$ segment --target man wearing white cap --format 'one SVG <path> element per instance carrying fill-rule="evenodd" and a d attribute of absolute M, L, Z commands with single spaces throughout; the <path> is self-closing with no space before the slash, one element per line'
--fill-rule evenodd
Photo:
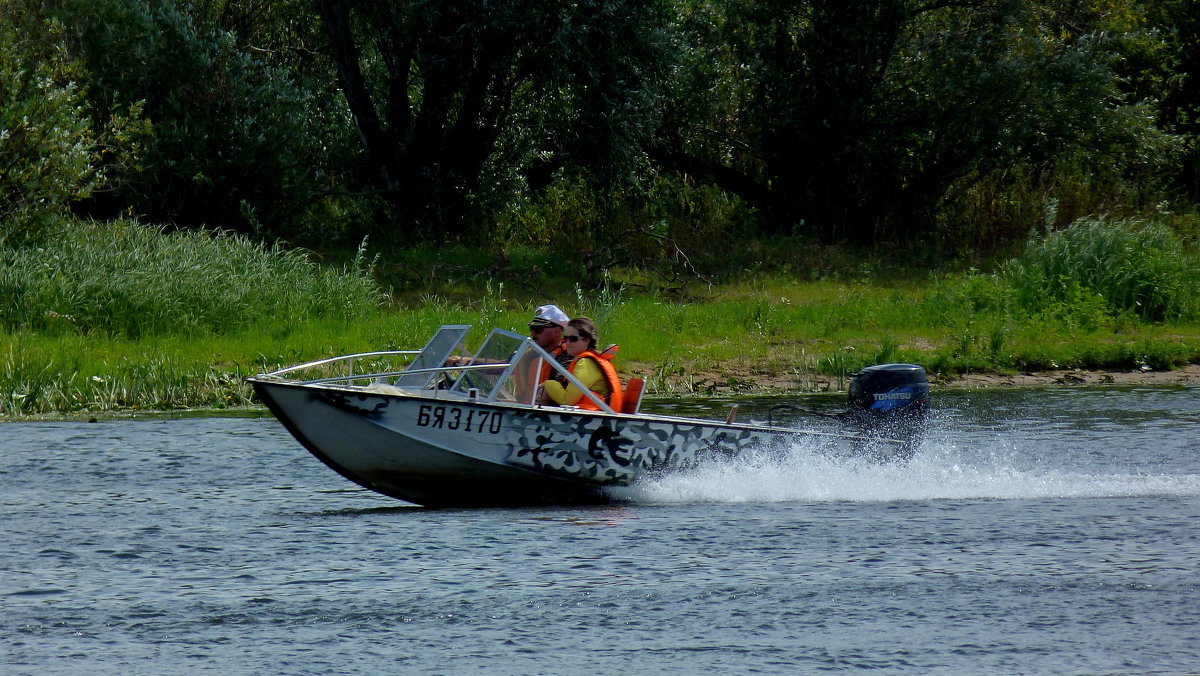
<path fill-rule="evenodd" d="M 530 335 L 537 344 L 552 355 L 564 368 L 568 367 L 573 358 L 566 352 L 563 342 L 563 331 L 570 318 L 559 308 L 555 305 L 544 305 L 537 308 L 533 318 L 529 323 Z M 542 367 L 537 383 L 544 381 L 552 373 L 548 364 Z"/>
<path fill-rule="evenodd" d="M 537 308 L 533 318 L 529 323 L 530 334 L 535 343 L 548 352 L 566 367 L 572 359 L 568 354 L 564 363 L 563 357 L 566 353 L 563 343 L 563 331 L 570 318 L 559 308 L 555 305 L 544 305 Z M 464 357 L 454 356 L 447 361 L 447 365 L 454 366 L 460 363 L 465 364 L 470 360 L 470 356 Z M 542 380 L 546 379 L 544 374 Z"/>
<path fill-rule="evenodd" d="M 561 363 L 566 355 L 563 345 L 563 331 L 570 318 L 559 308 L 555 305 L 544 305 L 537 308 L 533 318 L 529 323 L 530 335 L 537 344 L 552 355 Z M 567 355 L 567 365 L 571 359 Z M 539 381 L 545 379 L 544 375 Z"/>
<path fill-rule="evenodd" d="M 539 306 L 535 311 L 533 319 L 528 324 L 532 340 L 552 356 L 564 369 L 568 369 L 574 358 L 566 351 L 562 334 L 570 318 L 559 308 L 553 304 Z M 522 357 L 514 376 L 517 386 L 517 400 L 532 404 L 539 385 L 549 378 L 553 370 L 550 364 L 528 352 Z M 456 355 L 448 358 L 445 365 L 450 366 L 465 365 L 469 363 L 500 363 L 487 360 L 473 361 L 470 355 L 462 357 Z"/>
<path fill-rule="evenodd" d="M 562 345 L 562 333 L 569 319 L 561 309 L 554 305 L 544 305 L 537 308 L 533 318 L 529 323 L 531 336 L 537 344 L 547 351 L 553 353 L 555 349 Z"/>

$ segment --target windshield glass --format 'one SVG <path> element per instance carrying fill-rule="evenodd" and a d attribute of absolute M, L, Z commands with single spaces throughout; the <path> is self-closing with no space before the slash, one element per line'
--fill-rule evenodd
<path fill-rule="evenodd" d="M 532 404 L 536 393 L 539 373 L 546 362 L 545 353 L 539 350 L 524 336 L 500 329 L 495 329 L 480 348 L 471 362 L 472 366 L 489 366 L 494 367 L 465 370 L 453 389 L 466 395 L 471 388 L 477 390 L 480 396 L 497 401 L 516 402 Z"/>
<path fill-rule="evenodd" d="M 406 371 L 416 371 L 436 368 L 442 366 L 450 355 L 466 353 L 463 342 L 470 327 L 469 325 L 444 325 L 433 337 L 407 367 Z M 423 372 L 401 374 L 394 381 L 395 386 L 423 388 L 430 388 L 443 374 Z"/>
<path fill-rule="evenodd" d="M 592 393 L 550 355 L 529 338 L 503 329 L 494 329 L 455 383 L 451 391 L 471 398 L 471 389 L 476 391 L 476 397 L 493 401 L 518 403 L 535 405 L 539 384 L 553 372 L 564 380 L 578 387 L 603 411 L 612 412 L 605 402 Z"/>

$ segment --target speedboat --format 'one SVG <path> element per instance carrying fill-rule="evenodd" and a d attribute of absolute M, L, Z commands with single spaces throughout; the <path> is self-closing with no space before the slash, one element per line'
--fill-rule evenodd
<path fill-rule="evenodd" d="M 461 507 L 607 503 L 615 500 L 614 487 L 631 486 L 644 477 L 680 471 L 754 450 L 784 449 L 801 438 L 821 449 L 886 456 L 911 454 L 914 438 L 894 438 L 886 433 L 895 427 L 867 423 L 901 419 L 896 412 L 928 411 L 929 387 L 921 366 L 892 364 L 876 367 L 851 393 L 864 403 L 841 429 L 804 429 L 757 422 L 737 423 L 733 410 L 724 421 L 641 413 L 642 379 L 629 378 L 621 410 L 614 410 L 529 337 L 494 328 L 474 353 L 465 348 L 468 325 L 442 326 L 422 349 L 360 353 L 305 363 L 248 378 L 261 401 L 307 450 L 345 478 L 381 494 L 428 507 Z M 580 387 L 598 410 L 537 404 L 538 375 L 548 367 L 553 374 Z"/>

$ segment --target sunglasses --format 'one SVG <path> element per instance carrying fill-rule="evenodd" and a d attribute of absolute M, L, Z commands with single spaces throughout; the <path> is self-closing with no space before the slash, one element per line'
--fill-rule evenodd
<path fill-rule="evenodd" d="M 581 336 L 575 335 L 564 336 L 564 341 L 572 343 L 578 342 L 582 340 L 587 340 Z"/>
<path fill-rule="evenodd" d="M 543 325 L 541 326 L 531 326 L 529 331 L 533 334 L 539 334 L 545 330 L 552 327 Z"/>

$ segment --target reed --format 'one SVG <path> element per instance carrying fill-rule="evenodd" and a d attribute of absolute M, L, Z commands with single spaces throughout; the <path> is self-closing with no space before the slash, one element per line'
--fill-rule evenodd
<path fill-rule="evenodd" d="M 534 288 L 482 273 L 475 281 L 461 275 L 387 304 L 367 275 L 367 256 L 361 249 L 353 263 L 336 269 L 321 266 L 309 255 L 263 247 L 228 235 L 166 233 L 125 222 L 109 225 L 87 224 L 40 249 L 0 249 L 5 264 L 0 273 L 0 414 L 18 416 L 95 411 L 238 407 L 253 402 L 244 377 L 288 365 L 351 352 L 420 347 L 440 324 L 473 324 L 467 343 L 477 347 L 493 325 L 523 333 L 534 306 L 555 301 L 570 314 L 597 318 L 603 342 L 619 343 L 618 368 L 627 376 L 644 376 L 650 394 L 696 394 L 729 389 L 752 389 L 767 381 L 796 390 L 842 389 L 853 372 L 869 364 L 890 361 L 922 363 L 934 374 L 1077 367 L 1167 369 L 1200 359 L 1200 329 L 1186 299 L 1200 297 L 1194 278 L 1179 272 L 1180 298 L 1159 306 L 1179 308 L 1160 322 L 1131 311 L 1113 312 L 1109 299 L 1123 297 L 1057 258 L 1078 259 L 1076 253 L 1043 256 L 1042 250 L 1077 251 L 1056 241 L 993 274 L 970 270 L 915 279 L 859 275 L 846 279 L 802 279 L 790 273 L 758 273 L 749 281 L 696 285 L 677 297 L 629 289 L 618 270 L 593 291 L 566 280 Z M 1037 260 L 1048 275 L 1078 274 L 1083 280 L 1059 284 L 1063 294 L 1031 307 L 1025 297 L 1039 287 L 1018 287 L 1017 265 L 1033 270 Z M 1120 252 L 1111 242 L 1095 249 L 1116 257 Z"/>
<path fill-rule="evenodd" d="M 22 328 L 44 333 L 98 333 L 135 338 L 186 333 L 221 333 L 240 330 L 258 323 L 302 322 L 317 318 L 350 318 L 375 311 L 385 298 L 371 281 L 362 251 L 350 268 L 342 271 L 324 269 L 303 252 L 259 245 L 243 237 L 221 233 L 182 231 L 168 233 L 127 220 L 108 222 L 87 221 L 71 223 L 35 247 L 0 247 L 0 325 L 7 330 Z"/>
<path fill-rule="evenodd" d="M 1077 221 L 1064 230 L 1044 233 L 1029 242 L 1023 254 L 1006 267 L 1004 276 L 1015 290 L 1018 301 L 1031 312 L 1054 311 L 1056 305 L 1078 308 L 1098 298 L 1110 315 L 1129 313 L 1147 321 L 1160 321 L 1194 317 L 1200 309 L 1200 282 L 1195 259 L 1187 255 L 1174 231 L 1164 224 L 1135 220 L 1110 221 L 1102 218 L 1088 218 Z"/>
<path fill-rule="evenodd" d="M 622 344 L 617 363 L 623 374 L 644 376 L 651 394 L 698 394 L 731 387 L 753 389 L 760 378 L 773 375 L 775 383 L 803 391 L 844 387 L 849 373 L 878 360 L 915 362 L 942 376 L 960 372 L 1079 367 L 1083 368 L 1166 369 L 1200 359 L 1200 327 L 1184 324 L 1124 327 L 1121 332 L 1068 330 L 1058 323 L 982 314 L 958 318 L 940 330 L 914 323 L 896 323 L 878 331 L 856 325 L 821 334 L 832 321 L 818 309 L 780 303 L 770 311 L 781 315 L 779 329 L 750 327 L 744 318 L 763 314 L 762 304 L 736 300 L 696 304 L 669 303 L 633 296 L 614 310 L 603 339 Z M 328 319 L 255 326 L 236 333 L 131 338 L 98 334 L 14 332 L 0 334 L 0 408 L 5 415 L 20 416 L 73 412 L 238 407 L 253 401 L 244 377 L 293 364 L 349 352 L 419 347 L 442 323 L 469 323 L 476 326 L 468 340 L 475 347 L 487 334 L 482 322 L 494 316 L 496 325 L 521 332 L 533 305 L 510 300 L 500 313 L 478 307 L 440 305 L 375 311 L 354 321 Z"/>

